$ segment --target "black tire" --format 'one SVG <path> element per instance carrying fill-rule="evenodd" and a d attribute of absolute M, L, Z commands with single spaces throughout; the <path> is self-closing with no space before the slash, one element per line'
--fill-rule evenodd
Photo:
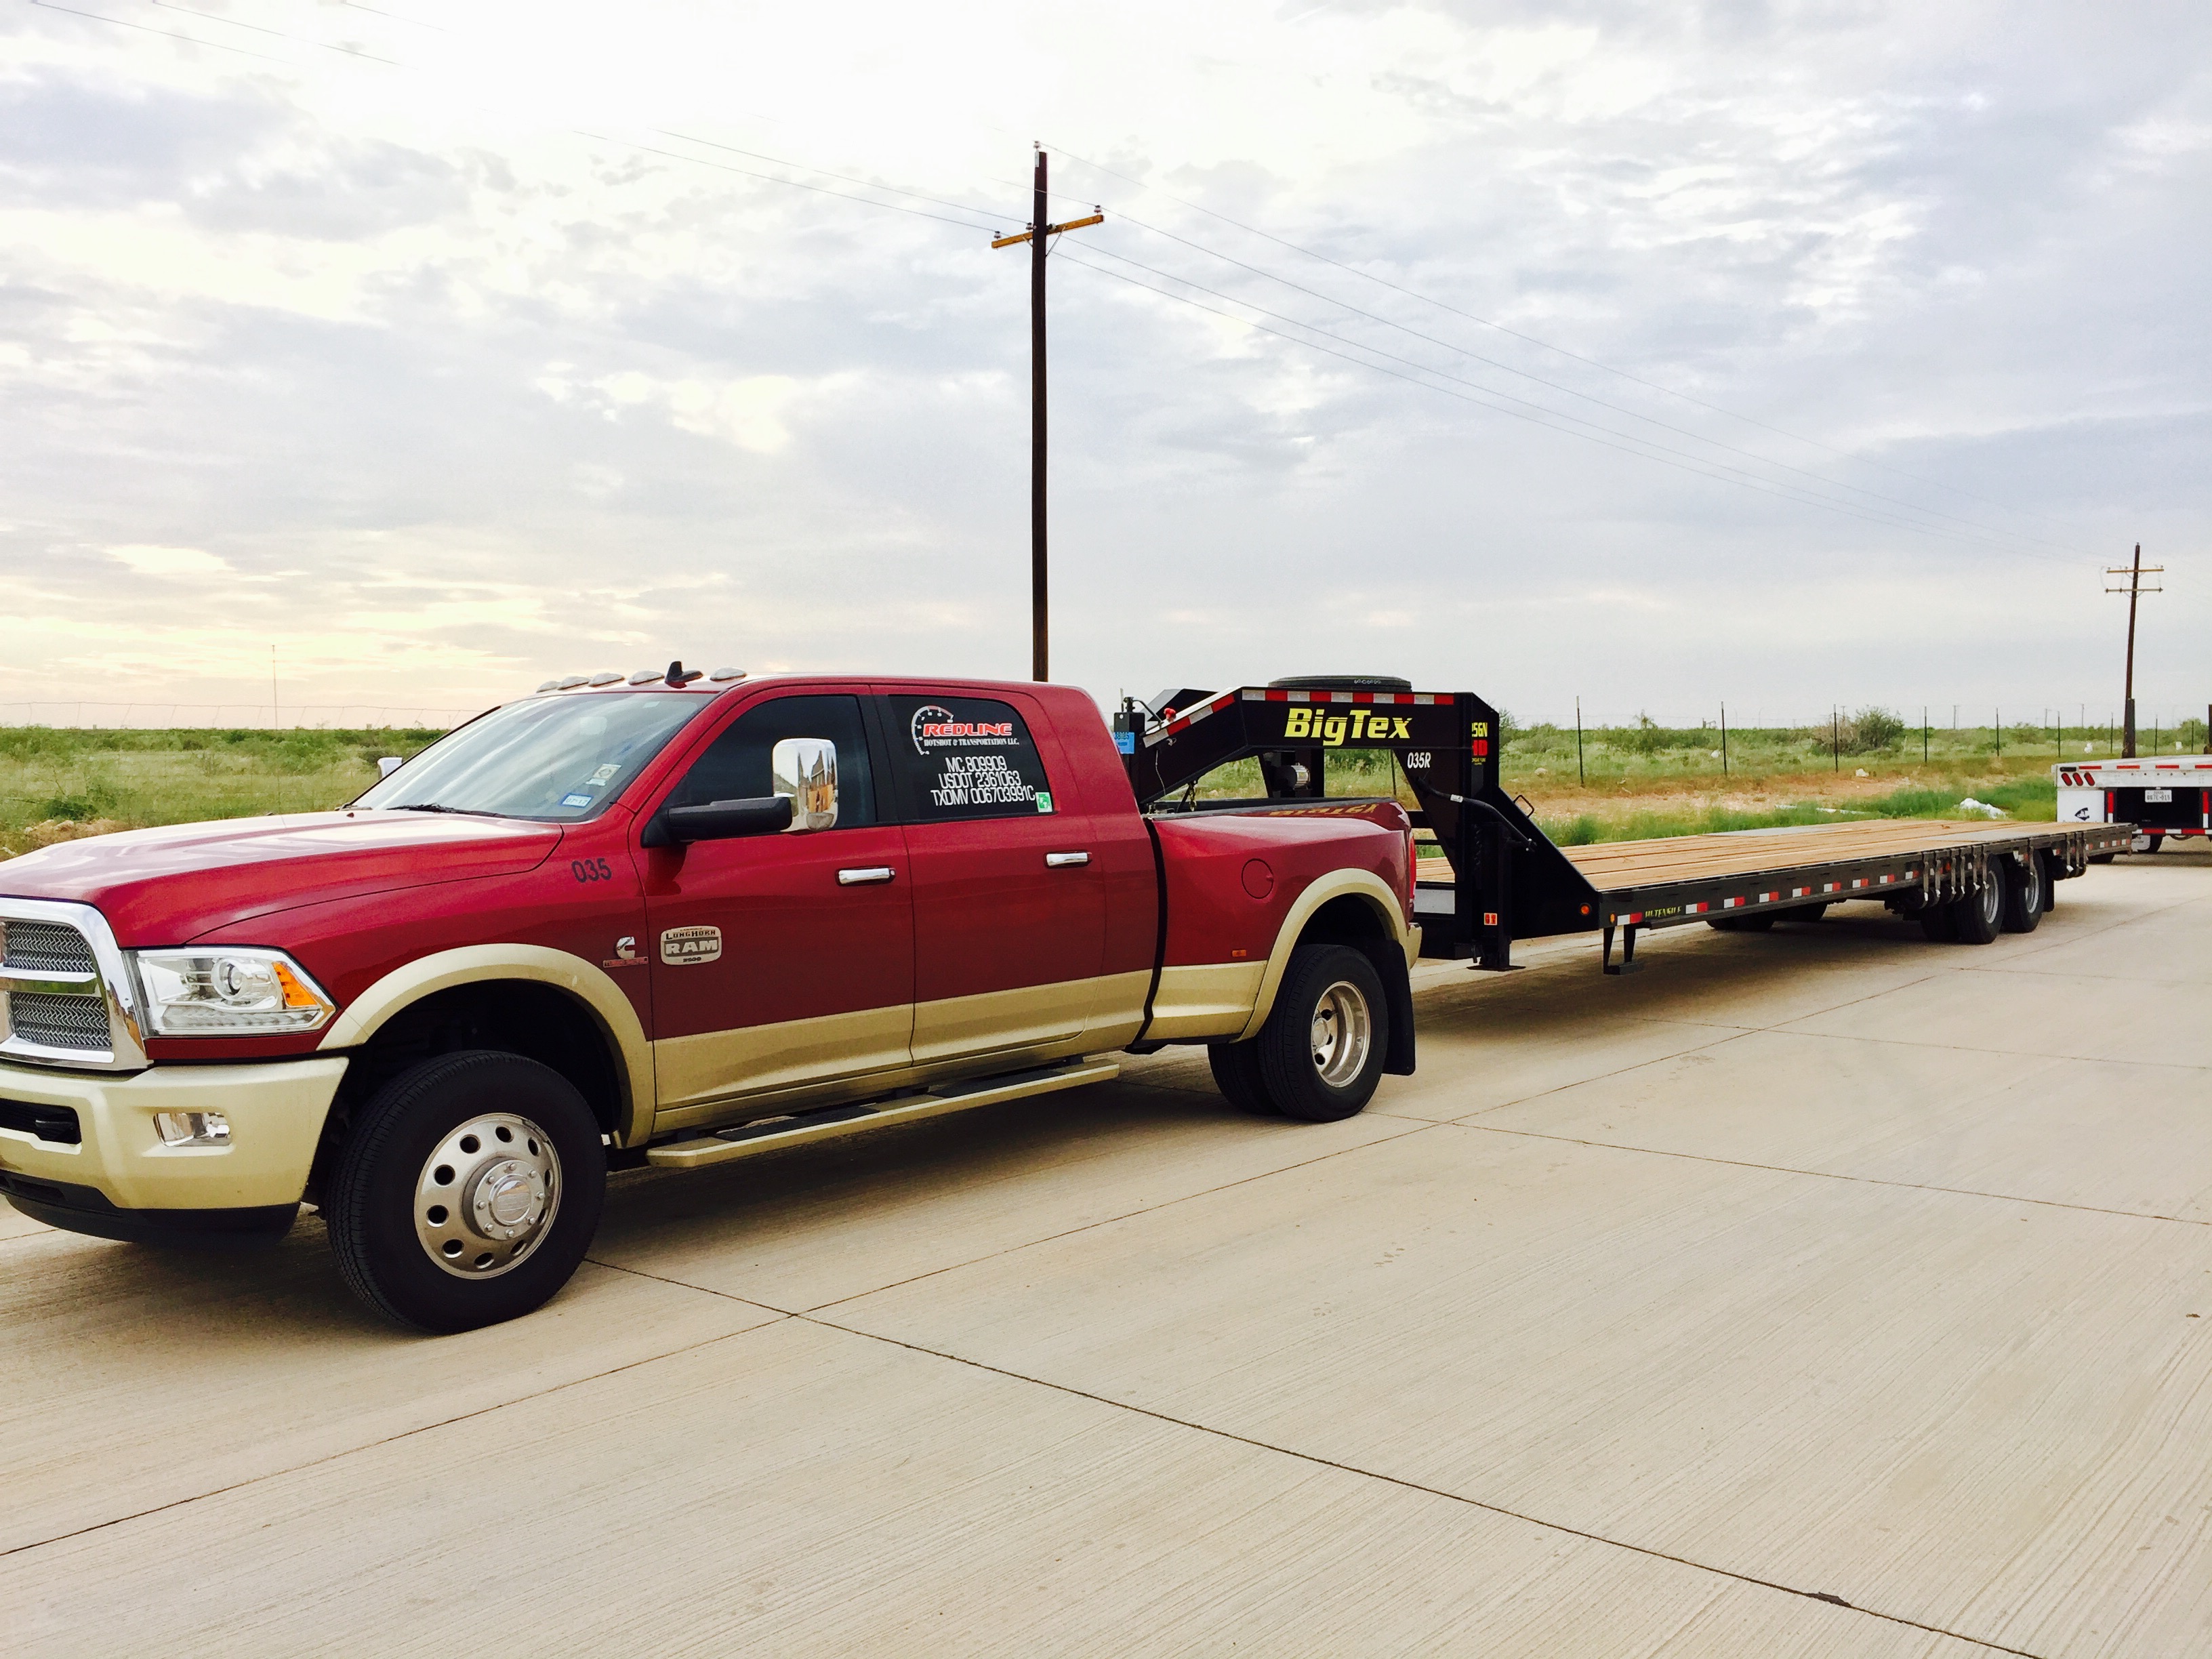
<path fill-rule="evenodd" d="M 1992 866 L 1982 884 L 1947 907 L 1952 914 L 1957 942 L 1972 945 L 1985 945 L 1994 941 L 2001 930 L 2004 911 L 2004 881 L 1998 869 Z"/>
<path fill-rule="evenodd" d="M 2046 916 L 2055 909 L 2060 867 L 2059 856 L 2056 852 L 2046 850 L 2036 854 L 2036 866 L 2043 889 L 2043 911 Z"/>
<path fill-rule="evenodd" d="M 1957 942 L 1958 935 L 1955 918 L 1950 903 L 1924 905 L 1916 915 L 1925 938 L 1932 942 L 1947 943 Z"/>
<path fill-rule="evenodd" d="M 1249 1113 L 1262 1115 L 1277 1115 L 1275 1109 L 1268 1099 L 1260 1070 L 1256 1042 L 1244 1042 L 1233 1043 L 1221 1042 L 1208 1044 L 1208 1063 L 1219 1091 L 1234 1107 Z"/>
<path fill-rule="evenodd" d="M 1274 1110 L 1294 1119 L 1319 1122 L 1346 1119 L 1364 1109 L 1379 1083 L 1389 1045 L 1389 1008 L 1380 975 L 1365 954 L 1345 945 L 1302 945 L 1293 952 L 1270 1013 L 1253 1044 L 1265 1097 Z M 1324 1025 L 1332 1032 L 1327 1049 L 1316 1045 Z"/>
<path fill-rule="evenodd" d="M 440 1055 L 386 1084 L 356 1117 L 339 1158 L 324 1210 L 329 1234 L 347 1285 L 367 1304 L 399 1322 L 441 1334 L 475 1328 L 528 1314 L 552 1297 L 572 1276 L 596 1231 L 604 1202 L 606 1164 L 599 1127 L 575 1087 L 550 1068 L 509 1053 L 478 1049 Z M 503 1243 L 479 1235 L 477 1223 L 519 1230 Z M 439 1247 L 456 1265 L 441 1265 L 429 1242 L 438 1231 L 454 1234 Z M 453 1188 L 451 1204 L 436 1204 L 441 1187 Z M 493 1205 L 513 1205 L 520 1213 L 503 1217 Z M 484 1136 L 471 1133 L 477 1119 L 488 1126 Z"/>
<path fill-rule="evenodd" d="M 1718 932 L 1764 932 L 1771 930 L 1778 918 L 1773 911 L 1748 915 L 1708 917 L 1708 926 Z"/>
<path fill-rule="evenodd" d="M 2118 855 L 2110 852 L 2104 854 L 2088 855 L 2087 860 L 2088 864 L 2101 865 L 2111 865 Z"/>
<path fill-rule="evenodd" d="M 2162 846 L 2165 836 L 2160 834 L 2153 834 L 2144 837 L 2148 844 L 2140 850 L 2146 854 L 2158 853 Z"/>
<path fill-rule="evenodd" d="M 1829 905 L 1825 902 L 1790 910 L 1786 914 L 1786 919 L 1794 922 L 1814 923 L 1821 921 Z"/>
<path fill-rule="evenodd" d="M 1993 866 L 1993 872 L 2000 876 L 2002 890 L 2001 925 L 2003 932 L 2022 934 L 2033 932 L 2044 917 L 2048 880 L 2040 857 L 2032 853 L 2025 867 L 2017 860 L 2008 858 Z"/>

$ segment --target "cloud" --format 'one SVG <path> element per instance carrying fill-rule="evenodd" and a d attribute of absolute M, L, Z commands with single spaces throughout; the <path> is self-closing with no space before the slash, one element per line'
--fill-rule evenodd
<path fill-rule="evenodd" d="M 286 700 L 474 702 L 566 672 L 656 658 L 1019 675 L 1028 667 L 1029 265 L 986 235 L 1027 219 L 1027 144 L 963 112 L 1045 136 L 1064 200 L 1109 210 L 1048 265 L 1054 666 L 1097 690 L 1270 678 L 1340 660 L 1346 630 L 1424 684 L 1478 689 L 1536 719 L 1583 695 L 1595 718 L 1730 704 L 2109 699 L 2112 650 L 2095 570 L 2140 538 L 2174 569 L 2138 653 L 2149 695 L 2197 702 L 2209 603 L 2178 550 L 2212 540 L 2208 322 L 2196 293 L 2210 240 L 2212 16 L 2173 5 L 2075 21 L 1986 7 L 1528 4 L 1012 8 L 986 0 L 955 26 L 896 8 L 736 14 L 641 2 L 623 15 L 482 0 L 431 32 L 362 11 L 233 0 L 228 22 L 164 13 L 178 31 L 242 41 L 251 23 L 274 65 L 20 8 L 0 98 L 0 434 L 9 460 L 0 562 L 20 627 L 0 679 L 134 653 L 205 702 L 256 698 L 270 643 L 289 658 Z"/>
<path fill-rule="evenodd" d="M 108 547 L 106 551 L 138 575 L 175 580 L 230 574 L 232 568 L 228 561 L 198 548 L 151 544 L 125 544 Z"/>

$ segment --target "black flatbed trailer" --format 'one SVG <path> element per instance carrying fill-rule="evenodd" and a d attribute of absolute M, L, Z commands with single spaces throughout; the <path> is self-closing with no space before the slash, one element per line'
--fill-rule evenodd
<path fill-rule="evenodd" d="M 1592 930 L 1601 934 L 1604 971 L 1630 970 L 1639 932 L 1695 922 L 1752 929 L 1846 900 L 1873 899 L 1928 920 L 1934 936 L 1942 916 L 2001 880 L 2057 881 L 2081 874 L 2091 859 L 2128 848 L 2133 825 L 1881 821 L 1559 848 L 1537 826 L 1525 805 L 1500 787 L 1497 711 L 1474 693 L 1423 693 L 1379 676 L 1295 679 L 1217 693 L 1179 692 L 1151 707 L 1126 701 L 1114 724 L 1138 802 L 1148 812 L 1312 811 L 1350 803 L 1326 796 L 1328 756 L 1334 748 L 1389 751 L 1417 800 L 1412 821 L 1436 839 L 1442 858 L 1422 861 L 1415 896 L 1425 955 L 1468 959 L 1477 969 L 1509 969 L 1512 940 Z M 1225 764 L 1255 758 L 1267 794 L 1242 800 L 1199 799 L 1198 781 Z"/>

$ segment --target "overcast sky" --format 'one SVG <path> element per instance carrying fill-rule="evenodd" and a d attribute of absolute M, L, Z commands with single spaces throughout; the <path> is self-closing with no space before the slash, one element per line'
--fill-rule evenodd
<path fill-rule="evenodd" d="M 1 720 L 27 706 L 225 705 L 266 719 L 272 646 L 283 718 L 336 720 L 343 705 L 469 710 L 562 674 L 661 664 L 1025 676 L 1028 665 L 1028 263 L 988 238 L 1026 222 L 1033 140 L 1048 147 L 1062 218 L 1103 204 L 1106 224 L 1066 236 L 1051 265 L 1054 675 L 1110 696 L 1343 669 L 1480 691 L 1527 719 L 1660 720 L 1813 720 L 1838 701 L 1984 720 L 2117 707 L 2125 610 L 2100 574 L 2140 539 L 2167 590 L 2145 600 L 2138 676 L 2146 724 L 2212 700 L 2212 7 L 1988 4 L 968 4 L 959 8 L 184 0 L 0 0 Z"/>

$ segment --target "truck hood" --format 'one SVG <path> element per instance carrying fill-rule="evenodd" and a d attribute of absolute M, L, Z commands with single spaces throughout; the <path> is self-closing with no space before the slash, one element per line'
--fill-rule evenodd
<path fill-rule="evenodd" d="M 550 856 L 563 837 L 558 825 L 482 816 L 363 810 L 258 817 L 128 831 L 64 842 L 0 864 L 0 896 L 79 902 L 97 907 L 125 947 L 183 944 L 209 931 L 302 903 L 353 897 L 436 882 L 527 872 Z"/>

